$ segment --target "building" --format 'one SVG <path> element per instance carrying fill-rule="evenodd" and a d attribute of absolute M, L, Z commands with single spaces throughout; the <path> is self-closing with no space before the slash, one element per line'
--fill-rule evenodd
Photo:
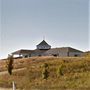
<path fill-rule="evenodd" d="M 12 53 L 11 54 L 17 57 L 23 57 L 23 58 L 27 57 L 31 57 L 31 52 L 32 54 L 33 50 L 29 50 L 21 49 L 22 50 L 18 50 Z"/>
<path fill-rule="evenodd" d="M 47 50 L 51 49 L 51 46 L 44 40 L 39 44 L 37 45 L 37 49 L 40 50 Z"/>
<path fill-rule="evenodd" d="M 83 52 L 79 50 L 69 47 L 63 47 L 59 48 L 53 48 L 49 50 L 44 53 L 46 56 L 53 56 L 66 57 L 74 57 L 81 56 Z"/>
<path fill-rule="evenodd" d="M 16 56 L 14 55 L 18 55 L 20 57 L 27 57 L 40 56 L 52 56 L 65 57 L 75 57 L 82 56 L 83 52 L 79 50 L 69 47 L 65 47 L 55 48 L 51 48 L 51 44 L 50 46 L 44 39 L 42 42 L 37 45 L 36 44 L 36 49 L 34 50 L 25 50 L 23 49 L 13 52 L 12 55 Z"/>

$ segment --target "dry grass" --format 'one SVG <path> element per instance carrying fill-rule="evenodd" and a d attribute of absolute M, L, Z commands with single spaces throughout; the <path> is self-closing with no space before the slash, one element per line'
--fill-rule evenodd
<path fill-rule="evenodd" d="M 0 86 L 3 87 L 11 87 L 11 84 L 13 80 L 16 82 L 17 88 L 21 89 L 22 90 L 24 88 L 26 90 L 35 90 L 33 89 L 40 90 L 64 90 L 68 89 L 73 90 L 90 90 L 90 57 L 76 57 L 78 58 L 72 57 L 61 58 L 55 57 L 35 57 L 31 58 L 23 59 L 18 59 L 14 61 L 14 68 L 17 68 L 26 67 L 26 69 L 18 72 L 14 72 L 13 75 L 9 76 L 11 75 L 6 74 L 2 76 L 0 76 Z M 48 72 L 49 70 L 49 78 L 46 80 L 42 79 L 42 66 L 44 63 L 48 63 L 49 67 Z M 57 69 L 62 63 L 64 66 L 63 70 L 64 74 L 63 76 L 57 77 Z M 4 63 L 5 65 L 5 62 Z"/>

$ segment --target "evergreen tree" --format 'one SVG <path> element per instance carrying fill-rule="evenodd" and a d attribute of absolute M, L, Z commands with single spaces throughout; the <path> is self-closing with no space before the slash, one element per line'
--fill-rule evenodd
<path fill-rule="evenodd" d="M 12 74 L 13 64 L 13 56 L 12 55 L 8 55 L 8 59 L 7 57 L 8 62 L 7 69 L 8 69 L 8 73 L 11 75 Z"/>

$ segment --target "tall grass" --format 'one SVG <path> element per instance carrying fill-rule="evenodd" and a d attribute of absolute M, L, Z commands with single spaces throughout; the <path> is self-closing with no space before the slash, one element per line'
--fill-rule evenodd
<path fill-rule="evenodd" d="M 82 57 L 76 58 L 54 58 L 52 57 L 46 58 L 40 57 L 42 58 L 34 58 L 33 60 L 29 59 L 26 61 L 25 65 L 26 69 L 18 72 L 14 72 L 12 76 L 8 75 L 6 75 L 0 76 L 0 86 L 3 86 L 10 87 L 12 79 L 13 80 L 16 82 L 17 88 L 26 90 L 32 90 L 36 89 L 41 90 L 64 90 L 68 89 L 75 90 L 80 90 L 84 89 L 85 90 L 89 90 L 90 88 L 90 58 L 88 57 L 80 58 Z M 49 73 L 49 77 L 47 79 L 43 79 L 42 76 L 42 72 L 43 68 L 42 65 L 44 65 L 44 68 L 48 68 L 47 69 Z M 47 63 L 49 68 L 45 67 L 47 66 L 47 65 L 43 63 Z M 6 81 L 7 82 L 7 86 L 6 85 Z"/>

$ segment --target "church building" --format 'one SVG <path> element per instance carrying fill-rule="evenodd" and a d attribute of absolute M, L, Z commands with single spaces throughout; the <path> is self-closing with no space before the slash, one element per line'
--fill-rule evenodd
<path fill-rule="evenodd" d="M 12 56 L 18 55 L 20 57 L 25 57 L 23 58 L 28 57 L 41 56 L 50 56 L 63 57 L 77 57 L 82 56 L 83 52 L 79 50 L 69 47 L 65 47 L 55 48 L 51 48 L 51 44 L 50 46 L 44 39 L 42 42 L 37 45 L 36 44 L 36 49 L 34 50 L 27 50 L 23 49 L 16 51 L 10 54 L 14 55 Z"/>

